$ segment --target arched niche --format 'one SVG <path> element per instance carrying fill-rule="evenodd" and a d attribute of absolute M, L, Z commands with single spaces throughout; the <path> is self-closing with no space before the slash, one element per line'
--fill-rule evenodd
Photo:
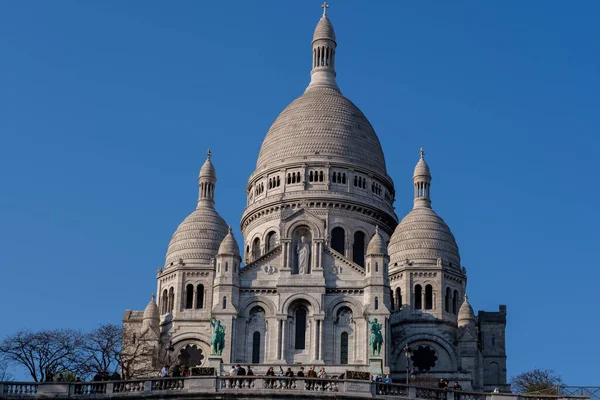
<path fill-rule="evenodd" d="M 305 225 L 300 225 L 293 230 L 292 237 L 291 255 L 292 263 L 292 274 L 309 274 L 312 267 L 313 245 L 312 247 L 313 239 L 312 241 L 313 236 L 309 227 Z"/>

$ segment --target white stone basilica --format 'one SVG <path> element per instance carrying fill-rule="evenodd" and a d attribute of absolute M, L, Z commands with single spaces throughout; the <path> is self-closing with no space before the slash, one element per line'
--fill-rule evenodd
<path fill-rule="evenodd" d="M 145 311 L 126 311 L 123 322 L 128 335 L 153 340 L 160 363 L 207 365 L 211 349 L 211 316 L 222 321 L 226 334 L 223 364 L 250 364 L 260 374 L 269 365 L 324 364 L 330 374 L 347 370 L 370 371 L 378 364 L 396 380 L 405 380 L 407 369 L 404 346 L 410 347 L 408 366 L 416 375 L 460 381 L 465 389 L 491 390 L 496 387 L 507 391 L 505 338 L 506 306 L 500 306 L 498 312 L 481 312 L 476 316 L 466 297 L 466 270 L 461 265 L 458 246 L 448 226 L 431 207 L 431 175 L 422 150 L 413 174 L 414 206 L 399 224 L 394 211 L 395 192 L 393 179 L 387 173 L 384 154 L 375 131 L 361 111 L 342 94 L 336 82 L 336 37 L 325 6 L 313 35 L 311 80 L 305 92 L 283 110 L 267 132 L 246 188 L 247 204 L 241 219 L 243 259 L 231 229 L 215 209 L 214 196 L 218 177 L 209 152 L 198 178 L 199 194 L 196 209 L 179 225 L 169 244 L 164 267 L 157 270 L 157 299 L 150 302 Z M 369 344 L 369 322 L 376 318 L 382 325 L 384 347 L 379 357 L 373 356 Z"/>

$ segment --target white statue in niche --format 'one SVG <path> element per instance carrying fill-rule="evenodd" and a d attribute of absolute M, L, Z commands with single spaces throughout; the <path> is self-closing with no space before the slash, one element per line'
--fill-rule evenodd
<path fill-rule="evenodd" d="M 297 254 L 298 266 L 298 274 L 307 274 L 308 272 L 309 261 L 310 253 L 310 245 L 305 241 L 305 237 L 302 236 L 296 250 Z"/>

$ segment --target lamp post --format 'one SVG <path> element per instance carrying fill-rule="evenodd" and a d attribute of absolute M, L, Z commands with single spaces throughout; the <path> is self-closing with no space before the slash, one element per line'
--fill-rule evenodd
<path fill-rule="evenodd" d="M 405 357 L 406 363 L 406 384 L 408 387 L 409 383 L 409 356 L 411 352 L 411 350 L 407 343 L 403 349 Z"/>

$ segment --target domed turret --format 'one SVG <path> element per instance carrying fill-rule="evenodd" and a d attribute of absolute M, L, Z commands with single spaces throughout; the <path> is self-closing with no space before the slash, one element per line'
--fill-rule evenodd
<path fill-rule="evenodd" d="M 424 158 L 424 152 L 421 148 L 420 157 L 413 175 L 415 194 L 413 209 L 403 218 L 391 237 L 388 249 L 392 265 L 401 264 L 406 260 L 413 261 L 423 261 L 427 263 L 436 262 L 440 259 L 456 268 L 460 268 L 460 259 L 458 247 L 450 229 L 443 219 L 437 215 L 431 207 L 430 190 L 431 177 L 429 168 Z"/>
<path fill-rule="evenodd" d="M 158 307 L 155 300 L 155 296 L 153 293 L 150 301 L 145 309 L 143 316 L 143 321 L 152 321 L 154 320 L 159 321 L 160 319 L 160 315 Z"/>
<path fill-rule="evenodd" d="M 385 241 L 379 231 L 379 227 L 377 225 L 376 228 L 375 233 L 368 244 L 367 251 L 366 255 L 376 255 L 374 254 L 381 255 L 386 254 L 387 252 Z"/>
<path fill-rule="evenodd" d="M 459 310 L 458 317 L 458 327 L 471 326 L 475 326 L 477 322 L 477 319 L 473 310 L 469 302 L 468 303 L 468 298 L 466 294 L 465 295 L 464 300 Z"/>
<path fill-rule="evenodd" d="M 209 267 L 212 259 L 216 256 L 220 244 L 228 231 L 228 226 L 221 216 L 215 211 L 214 194 L 217 180 L 215 169 L 210 159 L 211 155 L 210 149 L 207 154 L 207 159 L 201 169 L 199 176 L 199 193 L 197 207 L 179 226 L 172 237 L 167 250 L 165 268 L 183 264 L 200 264 Z"/>
<path fill-rule="evenodd" d="M 232 232 L 231 226 L 230 226 L 227 234 L 221 243 L 218 250 L 218 255 L 226 255 L 224 254 L 239 256 L 240 254 L 238 245 L 236 240 Z"/>

